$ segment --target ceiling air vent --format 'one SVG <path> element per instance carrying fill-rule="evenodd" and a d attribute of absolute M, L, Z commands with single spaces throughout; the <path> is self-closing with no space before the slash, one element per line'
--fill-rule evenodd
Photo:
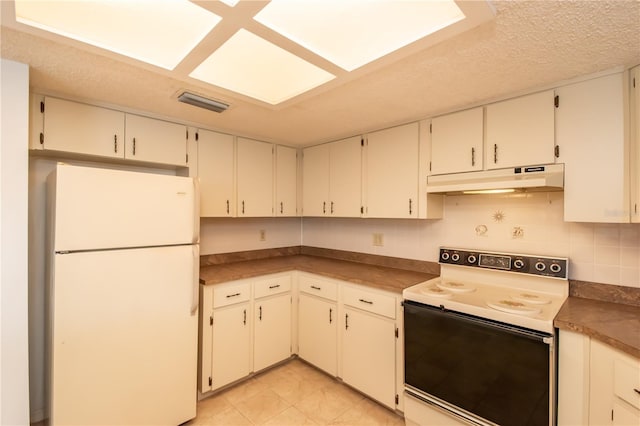
<path fill-rule="evenodd" d="M 207 98 L 187 92 L 183 92 L 178 98 L 179 101 L 185 103 L 202 108 L 210 110 L 215 112 L 220 113 L 228 109 L 229 105 L 225 103 Z"/>

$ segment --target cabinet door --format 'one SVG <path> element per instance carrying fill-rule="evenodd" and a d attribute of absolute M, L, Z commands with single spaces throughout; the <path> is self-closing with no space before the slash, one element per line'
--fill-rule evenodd
<path fill-rule="evenodd" d="M 395 410 L 395 346 L 396 342 L 394 322 L 371 314 L 361 312 L 345 306 L 343 319 L 342 362 L 342 377 L 344 382 L 358 389 L 369 396 Z"/>
<path fill-rule="evenodd" d="M 251 325 L 250 320 L 249 303 L 242 303 L 213 310 L 213 335 L 212 358 L 212 389 L 216 389 L 249 375 L 251 371 L 251 356 L 250 333 Z"/>
<path fill-rule="evenodd" d="M 358 136 L 334 142 L 330 144 L 329 172 L 329 196 L 330 200 L 329 211 L 330 215 L 336 217 L 360 217 L 362 204 L 362 139 Z"/>
<path fill-rule="evenodd" d="M 126 138 L 126 147 L 125 158 L 148 162 L 183 166 L 187 166 L 187 149 L 186 126 L 178 124 L 130 114 L 126 114 L 125 120 Z"/>
<path fill-rule="evenodd" d="M 630 89 L 631 93 L 630 98 L 630 124 L 631 146 L 631 204 L 631 218 L 632 222 L 636 223 L 640 222 L 640 65 L 630 70 Z"/>
<path fill-rule="evenodd" d="M 254 371 L 258 371 L 275 364 L 290 357 L 291 353 L 291 296 L 288 292 L 274 297 L 259 299 L 255 301 L 254 342 Z"/>
<path fill-rule="evenodd" d="M 237 142 L 237 217 L 264 217 L 273 216 L 273 144 L 261 142 L 238 137 Z"/>
<path fill-rule="evenodd" d="M 494 169 L 511 167 L 554 163 L 554 94 L 553 90 L 542 92 L 492 104 L 486 106 L 486 121 L 485 168 Z"/>
<path fill-rule="evenodd" d="M 199 391 L 203 393 L 212 390 L 212 361 L 213 339 L 213 286 L 208 286 L 200 285 L 200 295 L 199 318 L 200 321 L 199 332 L 198 381 Z"/>
<path fill-rule="evenodd" d="M 629 211 L 628 143 L 625 134 L 625 100 L 623 74 L 619 73 L 558 88 L 559 102 L 556 131 L 560 155 L 559 161 L 565 164 L 564 201 L 564 221 L 589 222 L 628 222 L 630 218 Z"/>
<path fill-rule="evenodd" d="M 278 145 L 276 148 L 276 201 L 276 216 L 297 216 L 297 150 L 293 148 Z"/>
<path fill-rule="evenodd" d="M 369 134 L 367 138 L 367 179 L 366 194 L 367 216 L 378 218 L 416 218 L 418 213 L 419 140 L 418 123 L 413 123 L 397 127 Z"/>
<path fill-rule="evenodd" d="M 200 208 L 202 217 L 233 217 L 235 213 L 234 180 L 235 173 L 234 164 L 234 140 L 233 136 L 199 129 L 197 135 L 198 145 L 198 171 L 200 183 Z"/>
<path fill-rule="evenodd" d="M 479 107 L 431 119 L 431 175 L 443 174 L 482 170 L 483 124 L 483 108 Z"/>
<path fill-rule="evenodd" d="M 43 149 L 116 158 L 124 158 L 125 147 L 124 134 L 124 128 L 125 122 L 124 113 L 112 110 L 54 98 L 44 97 L 44 106 L 43 138 L 40 147 Z"/>
<path fill-rule="evenodd" d="M 337 316 L 336 303 L 301 293 L 299 297 L 298 324 L 298 351 L 301 358 L 333 376 L 337 376 Z"/>
<path fill-rule="evenodd" d="M 303 149 L 303 201 L 302 203 L 304 216 L 323 216 L 328 214 L 329 190 L 329 145 L 324 144 Z"/>

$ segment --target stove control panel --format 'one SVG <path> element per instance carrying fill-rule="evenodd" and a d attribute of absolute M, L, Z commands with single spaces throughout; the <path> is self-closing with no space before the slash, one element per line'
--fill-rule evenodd
<path fill-rule="evenodd" d="M 563 279 L 568 279 L 568 258 L 555 258 L 543 256 L 502 253 L 473 251 L 471 250 L 447 248 L 440 248 L 439 263 L 444 264 L 500 270 L 519 273 L 551 277 Z"/>

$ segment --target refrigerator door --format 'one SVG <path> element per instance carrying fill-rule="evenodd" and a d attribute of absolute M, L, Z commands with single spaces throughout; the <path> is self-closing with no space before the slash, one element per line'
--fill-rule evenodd
<path fill-rule="evenodd" d="M 197 280 L 198 245 L 61 254 L 54 255 L 55 274 L 50 294 L 52 299 L 51 372 L 51 425 L 178 425 L 196 416 L 197 333 L 197 313 L 191 310 L 198 300 L 193 300 Z"/>
<path fill-rule="evenodd" d="M 196 243 L 198 239 L 199 214 L 197 181 L 191 178 L 58 164 L 57 169 L 49 177 L 49 189 L 48 198 L 54 226 L 54 248 L 55 252 L 114 248 L 139 247 Z"/>

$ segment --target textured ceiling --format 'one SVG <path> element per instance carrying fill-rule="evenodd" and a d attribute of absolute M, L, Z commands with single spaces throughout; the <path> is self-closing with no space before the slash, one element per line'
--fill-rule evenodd
<path fill-rule="evenodd" d="M 424 118 L 546 86 L 555 82 L 620 66 L 628 67 L 640 63 L 640 0 L 591 1 L 494 1 L 495 19 L 465 33 L 413 54 L 339 86 L 320 91 L 293 104 L 279 108 L 265 107 L 232 95 L 213 91 L 210 87 L 176 79 L 147 65 L 123 58 L 99 54 L 75 43 L 61 42 L 14 23 L 6 11 L 12 11 L 10 1 L 3 0 L 2 8 L 1 57 L 30 64 L 32 90 L 110 105 L 117 105 L 133 111 L 142 111 L 224 132 L 290 145 L 306 145 L 333 140 Z M 230 102 L 233 106 L 221 115 L 176 102 L 177 92 L 185 88 Z"/>

